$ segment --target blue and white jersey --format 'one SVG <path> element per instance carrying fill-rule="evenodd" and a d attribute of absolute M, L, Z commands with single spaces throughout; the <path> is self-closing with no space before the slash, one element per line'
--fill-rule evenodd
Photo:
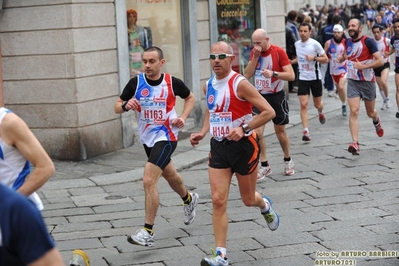
<path fill-rule="evenodd" d="M 0 136 L 0 183 L 5 185 L 14 190 L 18 190 L 22 185 L 31 171 L 30 163 L 19 151 L 16 147 L 11 146 L 4 142 Z M 35 204 L 39 210 L 43 210 L 43 204 L 39 197 L 36 193 L 32 193 L 29 197 Z M 5 108 L 0 108 L 0 126 L 2 122 L 4 117 L 9 113 L 11 113 L 11 111 Z"/>
<path fill-rule="evenodd" d="M 374 20 L 375 16 L 375 10 L 373 9 L 367 9 L 365 10 L 366 18 L 369 20 Z"/>

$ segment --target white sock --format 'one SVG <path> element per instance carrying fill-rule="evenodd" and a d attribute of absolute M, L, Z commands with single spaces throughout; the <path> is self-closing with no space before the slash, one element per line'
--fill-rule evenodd
<path fill-rule="evenodd" d="M 222 247 L 216 247 L 216 252 L 219 251 L 220 251 L 223 256 L 226 257 L 227 256 L 227 252 L 226 248 Z"/>
<path fill-rule="evenodd" d="M 385 102 L 387 98 L 383 90 L 380 90 L 380 93 L 384 102 Z"/>
<path fill-rule="evenodd" d="M 266 201 L 265 204 L 266 205 L 265 208 L 261 209 L 261 213 L 263 213 L 263 214 L 269 211 L 270 207 L 270 206 Z"/>
<path fill-rule="evenodd" d="M 304 128 L 304 132 L 305 131 L 309 133 L 309 129 L 308 128 Z"/>

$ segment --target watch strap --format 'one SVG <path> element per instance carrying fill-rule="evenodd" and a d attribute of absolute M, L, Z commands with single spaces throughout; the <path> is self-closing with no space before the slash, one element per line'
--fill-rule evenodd
<path fill-rule="evenodd" d="M 126 109 L 126 105 L 128 101 L 124 101 L 121 106 L 121 108 L 126 112 L 130 110 L 128 109 Z"/>

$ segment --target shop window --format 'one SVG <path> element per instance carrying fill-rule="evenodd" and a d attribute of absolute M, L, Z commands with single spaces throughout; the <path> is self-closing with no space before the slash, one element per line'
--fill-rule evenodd
<path fill-rule="evenodd" d="M 183 79 L 184 75 L 183 68 L 183 60 L 181 9 L 180 0 L 126 0 L 128 29 L 129 57 L 130 76 L 131 78 L 143 72 L 143 65 L 141 60 L 141 56 L 144 50 L 152 45 L 157 46 L 163 50 L 166 62 L 162 69 L 163 72 L 167 72 L 179 78 Z"/>
<path fill-rule="evenodd" d="M 255 29 L 255 0 L 242 0 L 238 1 L 220 0 L 216 0 L 217 8 L 218 32 L 218 37 L 219 41 L 227 41 L 232 47 L 236 57 L 233 63 L 233 70 L 243 74 L 245 68 L 248 63 L 250 54 L 252 48 L 251 43 L 251 36 Z"/>

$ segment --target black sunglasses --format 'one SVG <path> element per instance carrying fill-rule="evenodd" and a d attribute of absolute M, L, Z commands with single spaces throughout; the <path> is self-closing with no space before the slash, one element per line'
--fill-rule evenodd
<path fill-rule="evenodd" d="M 221 60 L 225 59 L 225 58 L 233 56 L 232 54 L 226 54 L 222 53 L 224 54 L 210 54 L 210 57 L 208 57 L 212 60 L 215 60 L 217 58 Z"/>

